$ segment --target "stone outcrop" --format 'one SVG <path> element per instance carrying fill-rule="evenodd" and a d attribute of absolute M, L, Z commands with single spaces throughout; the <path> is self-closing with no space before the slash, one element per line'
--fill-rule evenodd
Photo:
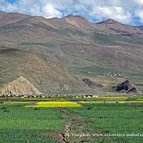
<path fill-rule="evenodd" d="M 120 92 L 129 93 L 133 93 L 137 94 L 138 93 L 138 89 L 137 89 L 135 84 L 131 81 L 130 80 L 126 80 L 120 84 L 116 85 L 118 86 L 113 87 L 116 91 Z"/>
<path fill-rule="evenodd" d="M 100 85 L 94 82 L 87 78 L 85 79 L 83 79 L 81 80 L 91 88 L 103 87 L 101 86 L 103 85 Z"/>
<path fill-rule="evenodd" d="M 27 79 L 21 76 L 20 77 L 13 81 L 7 84 L 2 88 L 0 90 L 0 95 L 10 95 L 8 96 L 12 95 L 25 94 L 27 93 L 28 94 L 40 94 L 40 93 L 35 86 L 30 83 Z"/>
<path fill-rule="evenodd" d="M 135 87 L 131 88 L 128 92 L 127 90 L 127 93 L 133 93 L 137 94 L 138 92 L 137 88 Z"/>

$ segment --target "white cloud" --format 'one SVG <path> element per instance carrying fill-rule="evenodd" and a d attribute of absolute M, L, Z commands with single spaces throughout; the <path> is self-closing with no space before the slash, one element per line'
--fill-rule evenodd
<path fill-rule="evenodd" d="M 143 11 L 141 11 L 138 15 L 142 22 L 143 22 Z"/>
<path fill-rule="evenodd" d="M 45 17 L 48 18 L 58 17 L 58 18 L 62 17 L 62 13 L 59 11 L 55 9 L 57 8 L 53 8 L 55 7 L 51 4 L 46 4 L 46 5 L 42 7 L 42 11 Z"/>
<path fill-rule="evenodd" d="M 142 13 L 137 15 L 136 11 L 143 8 L 143 0 L 19 0 L 15 3 L 8 3 L 8 0 L 0 0 L 0 10 L 1 10 L 9 12 L 18 12 L 26 14 L 33 15 L 43 16 L 47 18 L 60 17 L 65 16 L 69 14 L 78 14 L 87 18 L 93 21 L 106 20 L 104 19 L 110 18 L 114 19 L 123 23 L 133 23 L 135 15 L 136 16 L 138 16 L 142 23 L 141 16 Z"/>
<path fill-rule="evenodd" d="M 131 13 L 125 10 L 121 7 L 111 6 L 106 6 L 104 7 L 95 7 L 94 10 L 89 14 L 94 17 L 95 17 L 99 20 L 105 19 L 106 18 L 110 18 L 118 21 L 124 23 L 130 23 L 132 21 L 132 17 Z"/>
<path fill-rule="evenodd" d="M 135 2 L 136 3 L 141 6 L 142 4 L 143 6 L 143 0 L 134 0 Z"/>
<path fill-rule="evenodd" d="M 141 20 L 139 21 L 143 23 L 143 10 L 138 10 L 136 12 L 136 16 Z"/>

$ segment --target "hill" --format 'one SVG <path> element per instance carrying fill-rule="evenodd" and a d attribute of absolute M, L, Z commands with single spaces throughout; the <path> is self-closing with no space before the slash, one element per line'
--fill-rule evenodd
<path fill-rule="evenodd" d="M 24 94 L 22 95 L 27 94 L 40 94 L 40 92 L 31 84 L 30 83 L 28 80 L 23 77 L 19 77 L 19 78 L 9 83 L 3 87 L 0 91 L 0 95 L 11 95 L 22 94 L 20 95 Z"/>
<path fill-rule="evenodd" d="M 80 81 L 80 79 L 74 75 L 70 73 L 63 67 L 57 64 L 51 60 L 46 57 L 41 56 L 33 54 L 19 50 L 10 48 L 8 49 L 4 48 L 0 50 L 0 59 L 1 63 L 0 68 L 0 83 L 1 91 L 12 91 L 15 93 L 45 93 L 68 93 L 73 91 L 74 92 L 80 92 L 84 91 L 88 89 L 86 85 Z M 24 77 L 24 81 L 23 78 L 18 78 L 20 77 Z"/>
<path fill-rule="evenodd" d="M 1 86 L 4 84 L 16 79 L 19 76 L 24 73 L 25 77 L 29 77 L 28 81 L 36 81 L 35 86 L 39 88 L 43 92 L 50 92 L 50 89 L 61 92 L 60 89 L 66 90 L 79 89 L 77 85 L 83 89 L 84 89 L 85 85 L 82 81 L 82 79 L 76 80 L 73 74 L 96 77 L 111 73 L 115 74 L 120 73 L 122 77 L 130 79 L 136 82 L 141 88 L 142 84 L 141 78 L 143 77 L 143 49 L 142 44 L 143 32 L 143 28 L 141 27 L 125 25 L 111 19 L 98 23 L 92 23 L 82 17 L 70 15 L 64 18 L 60 18 L 46 19 L 42 17 L 31 16 L 15 13 L 10 13 L 0 12 L 0 61 L 2 61 L 0 74 Z M 27 68 L 18 69 L 13 67 L 18 64 Z M 50 65 L 52 71 L 48 76 L 49 66 Z M 66 84 L 64 85 L 55 84 L 58 82 Z M 39 82 L 41 78 L 43 84 Z M 34 58 L 30 58 L 29 54 Z M 47 81 L 51 83 L 47 85 Z M 33 63 L 36 64 L 33 68 Z M 53 68 L 58 67 L 58 70 Z M 55 64 L 59 66 L 52 66 Z M 62 80 L 64 76 L 64 83 Z M 61 72 L 58 72 L 60 68 Z M 29 74 L 33 73 L 32 76 Z M 38 72 L 39 69 L 41 73 Z"/>

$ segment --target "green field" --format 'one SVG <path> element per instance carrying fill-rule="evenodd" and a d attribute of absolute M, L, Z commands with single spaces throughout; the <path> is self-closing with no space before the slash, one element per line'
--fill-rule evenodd
<path fill-rule="evenodd" d="M 49 134 L 49 132 L 53 132 L 60 131 L 64 128 L 64 120 L 62 120 L 62 118 L 60 114 L 57 110 L 53 109 L 40 109 L 40 110 L 36 108 L 26 108 L 21 105 L 7 105 L 9 104 L 3 105 L 4 104 L 0 105 L 1 110 L 0 111 L 0 142 L 3 143 L 39 143 L 37 142 L 44 143 L 53 143 L 53 139 L 50 139 Z"/>
<path fill-rule="evenodd" d="M 34 99 L 29 101 L 26 100 L 16 101 L 7 100 L 7 102 L 1 100 L 0 107 L 0 143 L 57 143 L 81 143 L 79 142 L 88 143 L 143 143 L 143 137 L 142 133 L 143 129 L 142 123 L 143 115 L 143 104 L 142 97 L 124 97 L 119 96 L 115 97 L 109 96 L 98 97 L 98 101 L 96 98 L 85 98 L 83 102 L 83 98 L 64 99 L 60 98 L 58 105 L 63 105 L 59 109 L 57 105 L 53 108 L 53 107 L 58 100 L 56 97 L 54 102 L 52 99 L 49 99 L 41 101 L 35 101 Z M 38 105 L 45 105 L 42 108 Z M 75 106 L 77 104 L 82 106 Z M 121 136 L 114 136 L 118 134 Z M 75 105 L 72 108 L 71 105 Z M 111 102 L 113 99 L 113 103 Z"/>
<path fill-rule="evenodd" d="M 133 134 L 131 133 L 138 134 L 142 134 L 143 128 L 142 124 L 143 112 L 143 107 L 141 106 L 130 105 L 122 104 L 85 104 L 87 105 L 83 108 L 79 109 L 68 109 L 71 111 L 79 115 L 84 116 L 89 118 L 89 126 L 90 128 L 94 128 L 93 131 L 100 130 L 102 134 Z M 113 137 L 113 142 L 122 143 L 142 143 L 143 141 L 143 137 Z"/>

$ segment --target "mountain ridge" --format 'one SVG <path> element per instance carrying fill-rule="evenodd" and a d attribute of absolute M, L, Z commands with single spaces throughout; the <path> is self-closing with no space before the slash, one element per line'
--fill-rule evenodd
<path fill-rule="evenodd" d="M 21 22 L 30 19 L 28 20 L 32 19 L 34 21 L 44 21 L 44 23 L 48 23 L 48 21 L 56 20 L 58 22 L 62 20 L 65 20 L 70 24 L 77 27 L 78 28 L 84 31 L 90 30 L 95 28 L 102 31 L 105 31 L 117 33 L 119 32 L 129 34 L 136 34 L 138 35 L 143 34 L 143 26 L 134 26 L 123 24 L 113 19 L 109 19 L 99 22 L 94 23 L 88 20 L 81 16 L 77 15 L 68 15 L 62 18 L 53 18 L 47 19 L 41 16 L 31 16 L 19 13 L 14 12 L 8 13 L 0 11 L 2 12 L 3 18 L 1 18 L 0 25 L 1 26 L 9 24 L 13 24 Z M 88 27 L 92 27 L 93 28 L 88 28 Z M 1 16 L 2 17 L 1 14 L 0 14 L 0 18 Z M 89 26 L 86 25 L 88 24 Z"/>
<path fill-rule="evenodd" d="M 119 23 L 112 20 L 108 20 L 101 23 L 96 24 L 89 21 L 79 16 L 73 16 L 71 15 L 64 18 L 58 18 L 46 19 L 42 17 L 36 16 L 25 16 L 15 13 L 17 14 L 9 14 L 4 19 L 0 17 L 0 61 L 2 62 L 1 66 L 0 79 L 1 83 L 9 82 L 12 79 L 16 79 L 15 75 L 22 76 L 19 74 L 23 74 L 23 70 L 14 70 L 13 67 L 18 63 L 25 63 L 26 58 L 29 53 L 36 58 L 28 58 L 27 64 L 29 65 L 26 73 L 29 78 L 29 81 L 37 82 L 36 77 L 43 80 L 47 79 L 44 83 L 43 88 L 43 92 L 52 92 L 48 89 L 54 90 L 54 85 L 57 92 L 61 92 L 59 87 L 58 88 L 59 83 L 63 82 L 60 77 L 64 77 L 65 84 L 61 89 L 66 90 L 66 86 L 69 91 L 80 89 L 80 91 L 84 91 L 87 87 L 83 83 L 81 78 L 76 81 L 76 78 L 72 79 L 71 76 L 76 74 L 79 76 L 100 76 L 106 73 L 110 72 L 115 74 L 117 73 L 121 73 L 123 78 L 130 78 L 141 84 L 140 78 L 142 77 L 143 67 L 142 60 L 143 62 L 143 52 L 142 45 L 143 31 L 141 27 L 130 26 Z M 56 71 L 54 71 L 55 67 L 51 66 L 48 60 L 57 65 L 61 65 L 66 70 L 62 70 L 61 75 Z M 49 68 L 46 65 L 47 63 L 53 72 L 57 77 L 57 85 L 54 80 L 47 78 L 49 74 L 48 72 Z M 28 70 L 32 67 L 31 61 L 33 63 L 38 63 L 40 60 L 41 66 L 37 71 L 35 66 L 32 71 Z M 38 84 L 35 84 L 35 86 L 38 90 L 42 88 L 39 83 L 41 82 L 38 79 Z M 45 69 L 45 72 L 37 73 L 40 69 Z M 30 73 L 34 73 L 34 75 L 30 77 Z M 5 75 L 4 73 L 5 69 L 7 71 Z M 26 77 L 25 72 L 24 73 L 24 77 Z M 41 59 L 42 56 L 45 60 Z M 10 71 L 16 71 L 11 73 Z M 89 88 L 86 90 L 89 91 Z M 11 61 L 11 65 L 9 64 Z M 69 79 L 68 81 L 65 79 Z"/>
<path fill-rule="evenodd" d="M 111 24 L 117 23 L 129 26 L 134 27 L 143 27 L 143 26 L 136 26 L 125 24 L 122 23 L 116 20 L 110 18 L 105 20 L 103 20 L 99 22 L 100 21 L 96 22 L 92 22 L 82 16 L 78 15 L 74 15 L 70 14 L 65 16 L 61 18 L 55 18 L 57 17 L 51 18 L 45 18 L 41 16 L 38 16 L 34 15 L 36 16 L 31 16 L 26 14 L 15 12 L 8 12 L 10 13 L 6 12 L 0 10 L 0 15 L 3 14 L 12 15 L 12 16 L 14 15 L 18 15 L 26 17 L 36 17 L 43 18 L 47 20 L 55 19 L 59 19 L 74 18 L 78 18 L 89 22 L 93 24 L 98 24 L 105 23 L 109 24 L 113 23 Z"/>

